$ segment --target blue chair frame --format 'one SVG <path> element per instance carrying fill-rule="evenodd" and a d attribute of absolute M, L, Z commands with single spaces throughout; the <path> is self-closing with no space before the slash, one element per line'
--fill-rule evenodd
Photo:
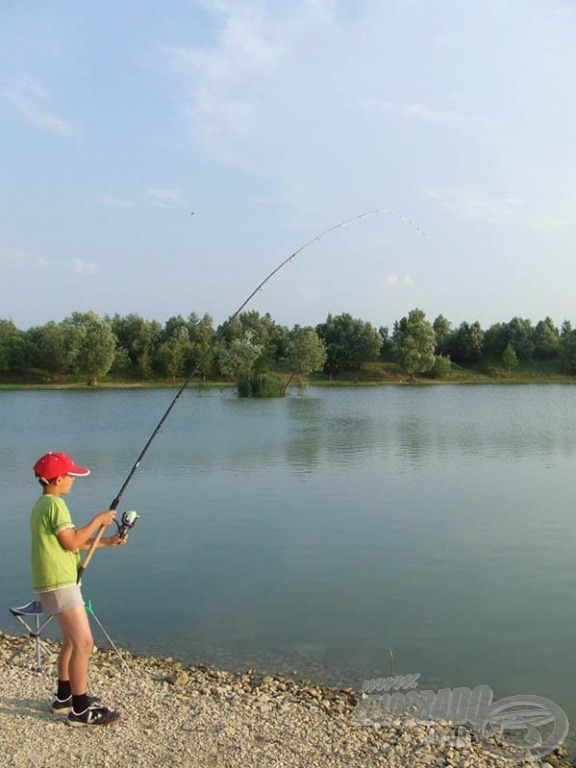
<path fill-rule="evenodd" d="M 33 600 L 25 605 L 18 607 L 10 607 L 10 612 L 25 628 L 29 637 L 35 640 L 35 648 L 36 664 L 35 671 L 39 674 L 42 670 L 42 654 L 51 655 L 52 651 L 42 640 L 40 636 L 41 632 L 54 617 L 46 614 L 46 618 L 42 620 L 42 616 L 45 616 L 39 601 Z M 10 658 L 10 661 L 17 654 L 22 652 L 21 648 L 15 651 Z M 27 619 L 32 622 L 32 625 L 28 623 Z"/>

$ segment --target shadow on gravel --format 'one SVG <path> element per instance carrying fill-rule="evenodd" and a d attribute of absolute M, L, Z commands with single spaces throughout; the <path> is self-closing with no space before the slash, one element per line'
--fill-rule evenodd
<path fill-rule="evenodd" d="M 51 713 L 45 700 L 40 701 L 36 699 L 19 698 L 15 698 L 0 696 L 0 714 L 15 717 L 33 717 L 48 721 L 57 722 L 64 719 Z"/>

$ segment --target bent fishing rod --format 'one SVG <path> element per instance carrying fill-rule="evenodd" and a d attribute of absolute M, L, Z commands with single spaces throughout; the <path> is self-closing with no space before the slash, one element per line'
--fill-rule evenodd
<path fill-rule="evenodd" d="M 385 209 L 376 209 L 349 218 L 337 224 L 330 227 L 306 242 L 274 268 L 252 291 L 233 314 L 222 325 L 210 344 L 200 357 L 194 367 L 189 373 L 165 411 L 137 458 L 116 496 L 111 503 L 110 509 L 116 510 L 125 491 L 139 467 L 142 461 L 174 407 L 189 384 L 199 372 L 211 351 L 215 348 L 229 326 L 260 290 L 284 267 L 291 262 L 301 253 L 313 244 L 322 240 L 335 231 L 343 228 L 353 223 L 377 215 L 387 215 L 399 218 L 417 230 L 423 237 L 427 236 L 414 221 L 396 211 Z M 82 577 L 103 534 L 105 526 L 101 526 L 98 531 L 79 569 L 78 582 Z M 125 537 L 135 523 L 138 515 L 131 510 L 123 515 L 121 527 L 117 522 L 120 537 Z"/>

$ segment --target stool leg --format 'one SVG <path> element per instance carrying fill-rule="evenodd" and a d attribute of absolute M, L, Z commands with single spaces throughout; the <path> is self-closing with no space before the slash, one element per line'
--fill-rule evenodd
<path fill-rule="evenodd" d="M 35 615 L 33 625 L 28 625 L 20 615 L 15 615 L 15 619 L 20 622 L 25 629 L 29 638 L 34 638 L 35 642 L 35 648 L 36 664 L 35 671 L 39 674 L 42 670 L 42 653 L 49 657 L 52 652 L 49 646 L 44 643 L 40 636 L 43 629 L 55 616 L 49 615 L 42 622 L 40 615 Z M 8 661 L 11 662 L 16 656 L 24 651 L 23 646 L 14 650 Z"/>

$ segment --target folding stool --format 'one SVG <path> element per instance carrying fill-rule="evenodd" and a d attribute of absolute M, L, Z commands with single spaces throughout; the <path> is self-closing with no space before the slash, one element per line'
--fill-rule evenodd
<path fill-rule="evenodd" d="M 26 629 L 29 636 L 35 640 L 36 663 L 35 672 L 42 672 L 41 656 L 43 652 L 48 657 L 52 655 L 53 651 L 42 641 L 40 634 L 44 628 L 55 617 L 49 614 L 42 622 L 41 619 L 43 613 L 40 601 L 35 600 L 23 606 L 9 609 L 11 613 Z M 91 601 L 86 601 L 85 606 L 88 616 L 94 619 L 104 634 L 126 670 L 132 674 L 132 673 L 114 642 L 94 612 Z M 17 655 L 23 652 L 23 648 L 17 648 L 10 658 L 10 662 Z M 30 626 L 23 617 L 33 617 L 34 621 L 34 627 Z"/>
<path fill-rule="evenodd" d="M 41 659 L 42 652 L 48 656 L 52 653 L 51 649 L 42 641 L 40 634 L 45 627 L 54 617 L 50 614 L 41 622 L 41 618 L 44 614 L 40 602 L 35 600 L 25 605 L 9 609 L 12 615 L 26 628 L 29 637 L 35 640 L 36 667 L 35 671 L 39 673 L 42 670 Z M 11 659 L 24 649 L 19 648 L 13 653 Z M 33 627 L 28 623 L 24 617 L 27 617 L 31 622 L 33 619 Z"/>

